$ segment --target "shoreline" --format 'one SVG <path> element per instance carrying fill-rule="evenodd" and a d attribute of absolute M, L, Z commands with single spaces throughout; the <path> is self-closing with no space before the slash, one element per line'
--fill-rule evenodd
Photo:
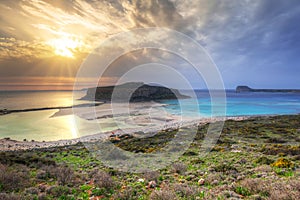
<path fill-rule="evenodd" d="M 144 132 L 146 136 L 150 133 L 156 133 L 160 131 L 170 130 L 174 130 L 180 128 L 186 128 L 198 126 L 202 126 L 209 123 L 212 123 L 224 120 L 224 122 L 228 120 L 241 121 L 252 119 L 273 117 L 280 116 L 291 116 L 300 115 L 300 113 L 295 114 L 281 114 L 265 115 L 244 115 L 234 116 L 220 117 L 216 117 L 197 119 L 193 119 L 191 118 L 186 120 L 180 121 L 173 120 L 166 123 L 161 126 L 160 125 L 155 127 L 129 128 L 121 130 L 119 129 L 98 133 L 91 135 L 82 136 L 78 138 L 70 139 L 64 139 L 52 141 L 39 141 L 31 140 L 31 141 L 24 139 L 26 141 L 17 140 L 9 138 L 0 138 L 0 152 L 13 151 L 19 151 L 39 149 L 43 149 L 75 145 L 79 143 L 87 143 L 96 142 L 100 140 L 109 140 L 110 136 L 114 135 L 118 137 L 124 135 L 129 135 L 134 136 L 139 132 Z"/>
<path fill-rule="evenodd" d="M 191 119 L 183 121 L 178 122 L 174 121 L 168 122 L 162 126 L 159 126 L 150 128 L 146 127 L 148 129 L 142 128 L 133 130 L 133 128 L 129 129 L 109 131 L 101 133 L 79 137 L 74 139 L 65 139 L 54 141 L 20 141 L 8 138 L 0 139 L 0 151 L 18 151 L 27 150 L 40 149 L 60 147 L 72 145 L 75 145 L 80 142 L 85 143 L 96 142 L 100 140 L 104 140 L 109 139 L 110 136 L 113 135 L 119 136 L 127 134 L 134 136 L 134 134 L 141 131 L 145 133 L 145 134 L 150 133 L 154 133 L 165 130 L 174 130 L 180 128 L 193 127 L 206 124 L 224 120 L 224 121 L 229 120 L 242 121 L 251 118 L 255 118 L 259 116 L 237 116 L 235 117 L 218 117 L 198 119 Z"/>
<path fill-rule="evenodd" d="M 0 111 L 0 116 L 7 115 L 13 113 L 30 112 L 38 111 L 51 110 L 60 109 L 58 110 L 64 109 L 68 109 L 77 108 L 97 106 L 104 104 L 105 103 L 83 103 L 85 104 L 81 104 L 70 106 L 63 106 L 51 107 L 33 108 L 24 109 L 10 110 L 5 109 L 1 110 Z"/>

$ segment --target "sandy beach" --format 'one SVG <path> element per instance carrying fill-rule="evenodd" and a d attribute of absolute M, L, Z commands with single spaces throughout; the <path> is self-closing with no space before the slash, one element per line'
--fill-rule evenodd
<path fill-rule="evenodd" d="M 184 127 L 187 128 L 214 122 L 224 120 L 234 120 L 239 121 L 244 120 L 250 118 L 249 116 L 241 116 L 237 117 L 229 117 L 223 118 L 219 117 L 198 119 L 191 119 L 193 118 L 183 120 L 179 120 L 174 118 L 168 122 L 162 123 L 156 126 L 146 127 L 141 127 L 137 129 L 130 128 L 122 130 L 118 129 L 113 131 L 109 131 L 101 133 L 85 136 L 79 138 L 54 141 L 45 141 L 41 142 L 32 140 L 33 141 L 19 141 L 7 138 L 0 139 L 0 151 L 13 151 L 33 149 L 46 148 L 56 147 L 61 146 L 72 145 L 81 142 L 85 143 L 88 142 L 96 142 L 99 140 L 108 139 L 113 133 L 117 136 L 121 136 L 123 134 L 129 134 L 133 135 L 138 132 L 144 132 L 145 134 L 152 133 L 152 135 L 159 131 L 165 130 L 169 130 L 169 129 L 173 130 Z M 145 120 L 141 117 L 140 121 Z"/>

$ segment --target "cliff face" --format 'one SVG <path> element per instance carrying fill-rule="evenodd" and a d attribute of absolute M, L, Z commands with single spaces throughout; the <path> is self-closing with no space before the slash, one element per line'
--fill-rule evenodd
<path fill-rule="evenodd" d="M 113 101 L 117 101 L 124 102 L 128 101 L 129 96 L 130 98 L 129 102 L 137 102 L 157 100 L 172 99 L 178 99 L 189 98 L 189 97 L 181 94 L 178 90 L 174 89 L 170 89 L 165 87 L 159 86 L 152 86 L 139 82 L 132 82 L 116 86 L 109 86 L 105 87 L 89 88 L 86 95 L 81 99 L 87 100 L 106 101 L 110 101 L 113 97 Z"/>

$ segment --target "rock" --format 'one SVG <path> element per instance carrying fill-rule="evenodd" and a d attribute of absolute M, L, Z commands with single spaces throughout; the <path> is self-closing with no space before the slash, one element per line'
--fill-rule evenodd
<path fill-rule="evenodd" d="M 253 195 L 251 196 L 253 200 L 262 200 L 261 196 L 259 195 Z"/>
<path fill-rule="evenodd" d="M 244 92 L 274 92 L 272 93 L 276 92 L 280 92 L 284 93 L 288 92 L 299 93 L 300 91 L 299 89 L 253 89 L 247 86 L 238 86 L 236 87 L 236 91 L 237 93 Z"/>
<path fill-rule="evenodd" d="M 181 183 L 185 183 L 185 179 L 179 179 L 180 184 Z"/>
<path fill-rule="evenodd" d="M 39 192 L 39 190 L 38 189 L 34 187 L 29 187 L 31 188 L 27 188 L 25 191 L 26 193 L 31 194 L 37 195 Z"/>
<path fill-rule="evenodd" d="M 199 186 L 200 185 L 204 185 L 205 181 L 203 178 L 200 178 L 198 181 Z"/>
<path fill-rule="evenodd" d="M 38 200 L 47 200 L 48 198 L 46 194 L 45 193 L 41 193 L 39 194 L 38 195 Z"/>
<path fill-rule="evenodd" d="M 95 162 L 90 162 L 89 165 L 91 167 L 96 167 L 98 164 Z"/>
<path fill-rule="evenodd" d="M 196 176 L 192 174 L 188 176 L 187 176 L 186 180 L 190 180 L 189 181 L 194 179 Z"/>
<path fill-rule="evenodd" d="M 241 196 L 233 191 L 225 191 L 224 193 L 228 199 L 241 199 Z"/>
<path fill-rule="evenodd" d="M 47 175 L 46 171 L 42 170 L 41 170 L 37 172 L 36 177 L 39 179 L 44 179 L 48 176 Z"/>
<path fill-rule="evenodd" d="M 144 181 L 144 179 L 140 178 L 139 177 L 138 182 L 143 183 Z"/>
<path fill-rule="evenodd" d="M 246 164 L 247 162 L 248 161 L 244 158 L 243 158 L 237 162 L 241 163 L 239 164 Z"/>
<path fill-rule="evenodd" d="M 38 185 L 38 189 L 42 192 L 45 192 L 47 188 L 47 185 L 41 183 L 41 184 Z"/>
<path fill-rule="evenodd" d="M 204 174 L 204 172 L 202 170 L 198 170 L 196 171 L 198 175 L 199 174 L 201 176 L 205 175 Z"/>
<path fill-rule="evenodd" d="M 48 194 L 52 194 L 55 189 L 57 186 L 53 185 L 54 186 L 50 186 L 46 188 L 46 193 Z"/>
<path fill-rule="evenodd" d="M 150 181 L 148 184 L 148 188 L 155 188 L 157 184 L 156 183 L 155 181 Z"/>
<path fill-rule="evenodd" d="M 243 92 L 251 92 L 253 89 L 247 86 L 237 86 L 236 89 L 237 94 L 238 93 Z"/>
<path fill-rule="evenodd" d="M 219 181 L 218 180 L 214 180 L 210 183 L 213 185 L 218 185 L 219 183 Z"/>

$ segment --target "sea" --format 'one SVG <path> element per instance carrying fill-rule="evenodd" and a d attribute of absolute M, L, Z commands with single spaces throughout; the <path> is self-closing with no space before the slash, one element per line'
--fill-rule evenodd
<path fill-rule="evenodd" d="M 78 134 L 78 120 L 74 120 L 77 116 L 71 110 L 62 112 L 64 114 L 58 114 L 60 109 L 49 109 L 45 110 L 26 112 L 20 112 L 4 115 L 0 115 L 0 138 L 8 138 L 16 140 L 55 141 L 57 140 L 77 138 L 85 135 Z M 273 115 L 296 114 L 300 113 L 300 93 L 279 93 L 249 92 L 237 93 L 233 90 L 225 90 L 226 98 L 222 100 L 222 111 L 221 115 L 229 116 L 246 116 L 269 115 Z M 38 108 L 65 107 L 93 102 L 79 100 L 79 97 L 85 96 L 85 91 L 0 91 L 0 110 L 18 110 Z M 193 99 L 167 100 L 161 101 L 163 110 L 170 115 L 182 115 L 182 105 L 187 112 L 184 112 L 184 115 L 205 117 L 216 117 L 213 115 L 220 115 L 213 112 L 212 105 L 212 97 L 208 90 L 197 90 L 195 91 L 182 91 L 189 96 L 191 92 L 196 95 Z M 102 119 L 107 121 L 105 127 L 102 131 L 112 131 L 116 129 L 114 122 L 117 119 L 107 115 Z M 83 119 L 87 125 L 87 131 L 90 120 Z M 148 108 L 145 112 L 149 112 Z"/>

